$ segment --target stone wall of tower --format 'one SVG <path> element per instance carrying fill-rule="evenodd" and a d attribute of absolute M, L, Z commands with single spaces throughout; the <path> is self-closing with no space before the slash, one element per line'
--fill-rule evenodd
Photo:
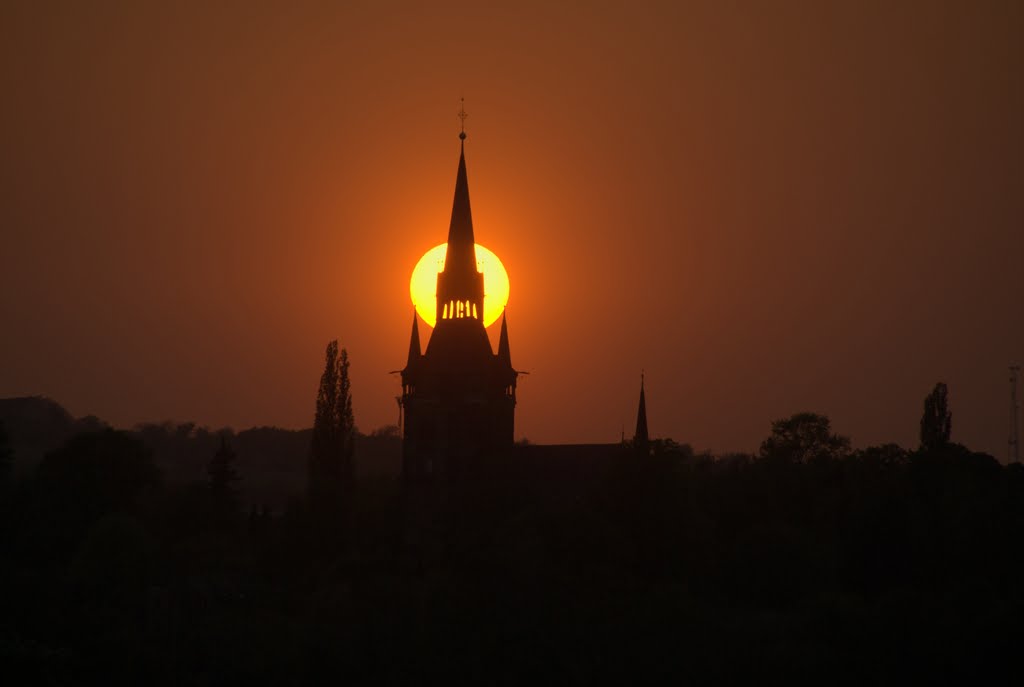
<path fill-rule="evenodd" d="M 403 431 L 403 475 L 409 481 L 429 481 L 456 477 L 467 468 L 511 449 L 514 442 L 514 395 L 508 394 L 484 399 L 416 393 L 410 393 L 403 397 L 405 423 Z"/>

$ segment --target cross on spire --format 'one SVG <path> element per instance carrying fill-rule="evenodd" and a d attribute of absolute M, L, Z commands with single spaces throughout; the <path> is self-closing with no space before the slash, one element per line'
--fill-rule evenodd
<path fill-rule="evenodd" d="M 468 116 L 464 108 L 464 96 L 460 100 L 460 109 L 457 115 L 460 120 L 461 125 L 461 129 L 459 137 L 461 140 L 465 140 L 466 136 L 465 129 L 465 120 Z"/>

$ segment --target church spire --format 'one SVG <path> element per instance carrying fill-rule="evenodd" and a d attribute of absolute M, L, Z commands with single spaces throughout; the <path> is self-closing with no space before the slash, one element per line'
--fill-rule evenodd
<path fill-rule="evenodd" d="M 641 379 L 641 386 L 636 428 L 634 439 L 634 447 L 639 451 L 646 453 L 649 446 L 649 439 L 646 410 L 644 383 L 644 376 L 642 372 Z"/>
<path fill-rule="evenodd" d="M 449 320 L 472 319 L 482 323 L 484 297 L 483 274 L 477 268 L 474 233 L 470 205 L 464 146 L 465 131 L 460 134 L 460 153 L 444 268 L 437 278 L 436 301 L 436 316 L 439 326 L 448 326 L 443 323 Z"/>
<path fill-rule="evenodd" d="M 448 237 L 448 248 L 445 266 L 445 272 L 454 271 L 472 273 L 476 273 L 475 243 L 470 204 L 464 145 L 466 140 L 465 123 L 466 115 L 463 98 L 460 102 L 460 110 L 458 114 L 461 123 L 460 140 L 460 156 L 457 174 L 454 198 Z"/>
<path fill-rule="evenodd" d="M 475 242 L 470 204 L 466 166 L 463 142 L 460 146 L 460 156 L 448 237 L 448 249 L 445 266 L 445 272 L 468 270 L 476 271 L 476 265 L 474 245 Z"/>

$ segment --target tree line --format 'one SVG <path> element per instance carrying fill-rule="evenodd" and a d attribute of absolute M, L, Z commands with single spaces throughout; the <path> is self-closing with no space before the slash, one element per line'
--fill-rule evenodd
<path fill-rule="evenodd" d="M 539 464 L 526 471 L 511 457 L 494 456 L 472 483 L 457 484 L 444 494 L 408 493 L 395 477 L 361 476 L 346 352 L 333 341 L 327 348 L 306 455 L 307 490 L 275 509 L 241 502 L 241 485 L 253 478 L 230 435 L 213 436 L 204 470 L 191 481 L 167 481 L 143 434 L 102 429 L 74 435 L 23 476 L 12 476 L 10 447 L 0 440 L 0 666 L 20 684 L 179 684 L 369 682 L 404 685 L 413 680 L 500 684 L 764 679 L 849 683 L 906 681 L 983 682 L 1010 668 L 1024 631 L 1020 539 L 1024 529 L 1024 471 L 954 443 L 947 388 L 938 384 L 924 401 L 918 448 L 887 445 L 854 450 L 822 414 L 801 413 L 775 421 L 756 454 L 702 455 L 669 439 L 653 440 L 646 454 L 629 451 L 579 475 Z"/>

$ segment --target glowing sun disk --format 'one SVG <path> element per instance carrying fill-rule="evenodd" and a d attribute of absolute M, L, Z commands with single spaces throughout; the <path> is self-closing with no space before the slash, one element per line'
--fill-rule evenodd
<path fill-rule="evenodd" d="M 428 250 L 418 262 L 414 268 L 410 282 L 410 293 L 412 301 L 419 316 L 433 328 L 436 323 L 436 290 L 437 274 L 443 270 L 447 249 L 447 242 Z M 509 297 L 509 281 L 507 273 L 499 258 L 490 250 L 479 244 L 475 244 L 477 267 L 483 274 L 484 288 L 484 304 L 483 323 L 485 327 L 494 323 L 501 315 Z"/>

